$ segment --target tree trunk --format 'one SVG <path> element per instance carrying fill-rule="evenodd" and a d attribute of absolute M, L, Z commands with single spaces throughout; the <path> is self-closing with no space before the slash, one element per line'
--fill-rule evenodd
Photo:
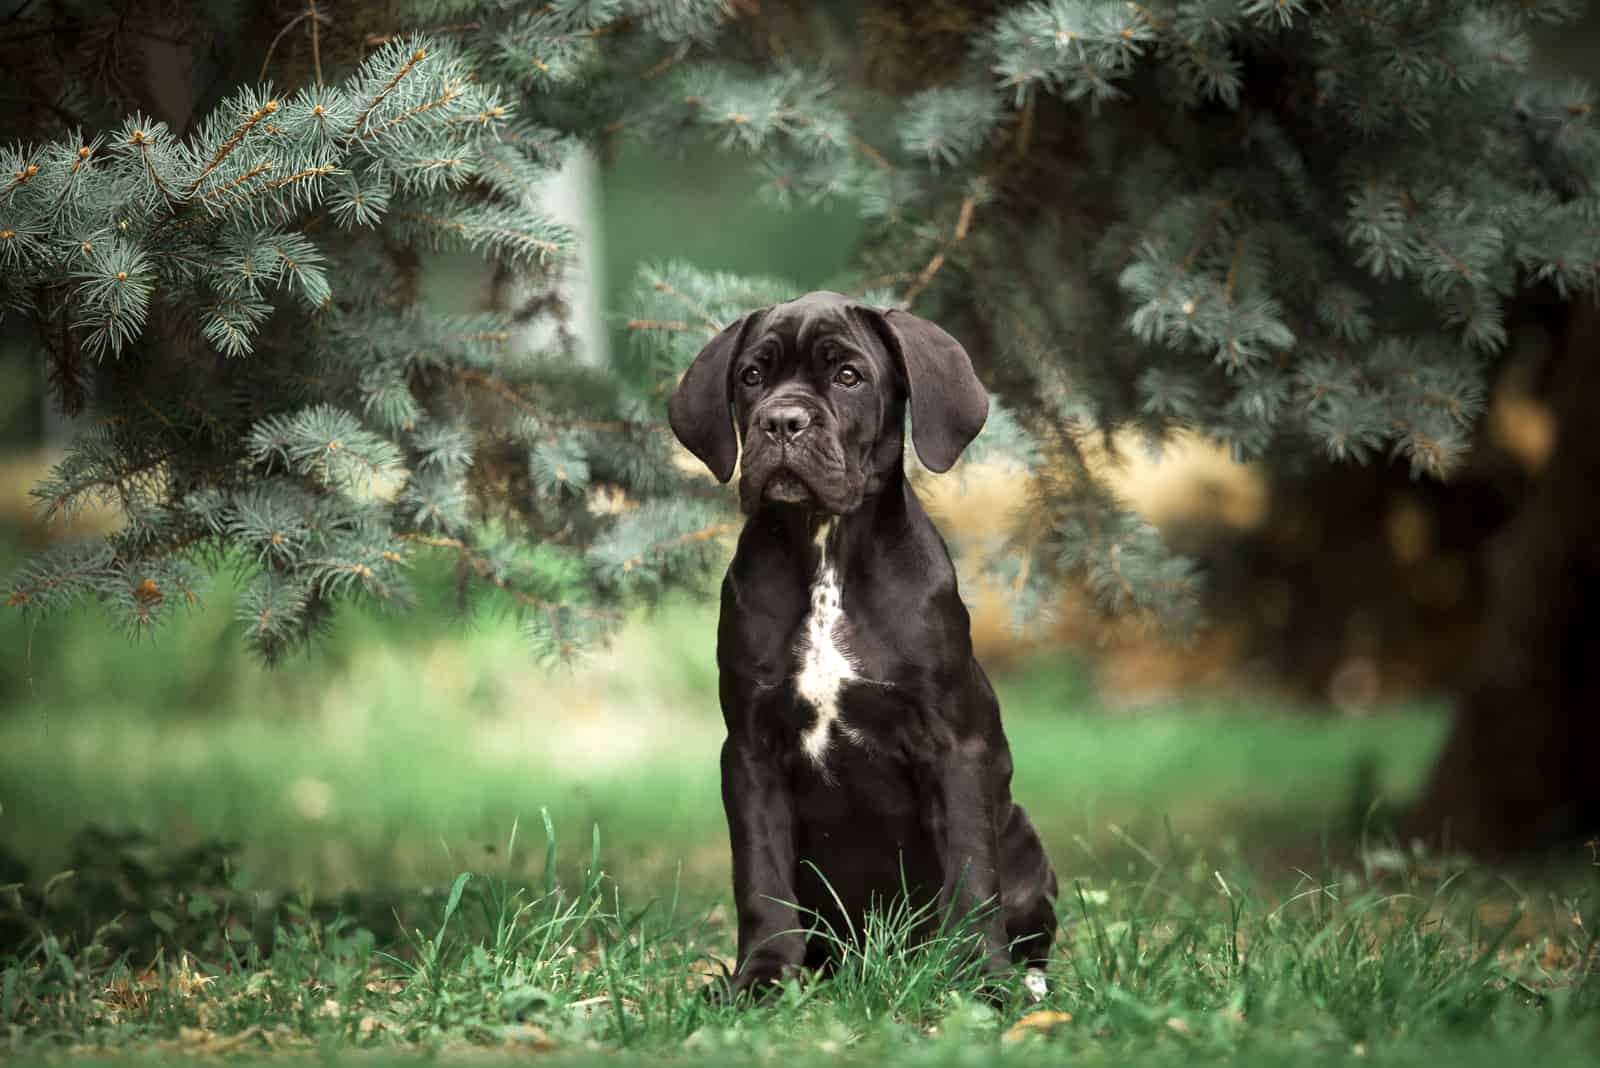
<path fill-rule="evenodd" d="M 1446 844 L 1485 854 L 1526 852 L 1578 839 L 1600 828 L 1600 719 L 1593 708 L 1600 693 L 1600 409 L 1600 316 L 1589 301 L 1545 307 L 1554 350 L 1546 394 L 1555 424 L 1554 445 L 1513 518 L 1485 546 L 1489 590 L 1477 648 L 1465 671 L 1454 726 L 1407 825 L 1413 835 L 1442 836 Z"/>

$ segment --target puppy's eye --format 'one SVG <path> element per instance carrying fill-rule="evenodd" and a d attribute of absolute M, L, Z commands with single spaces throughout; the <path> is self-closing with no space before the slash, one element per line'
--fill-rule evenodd
<path fill-rule="evenodd" d="M 839 369 L 834 376 L 834 382 L 846 387 L 853 387 L 861 381 L 861 376 L 854 368 L 846 366 Z"/>
<path fill-rule="evenodd" d="M 752 366 L 746 368 L 741 374 L 741 381 L 748 386 L 756 386 L 761 384 L 763 380 L 763 375 L 761 370 L 757 367 Z"/>

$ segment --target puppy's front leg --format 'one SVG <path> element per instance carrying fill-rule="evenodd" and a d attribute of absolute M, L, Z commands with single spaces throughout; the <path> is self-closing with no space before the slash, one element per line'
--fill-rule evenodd
<path fill-rule="evenodd" d="M 759 996 L 802 968 L 805 952 L 805 938 L 795 904 L 796 843 L 792 799 L 788 782 L 774 754 L 754 740 L 730 736 L 723 745 L 721 762 L 723 798 L 730 834 L 738 931 L 737 967 L 729 993 L 735 996 L 746 989 Z"/>
<path fill-rule="evenodd" d="M 946 927 L 971 923 L 980 940 L 981 968 L 990 976 L 1008 975 L 1012 970 L 1007 945 L 1001 889 L 998 834 L 995 817 L 990 746 L 983 738 L 959 739 L 927 763 L 919 772 L 919 786 L 943 877 L 938 903 Z"/>

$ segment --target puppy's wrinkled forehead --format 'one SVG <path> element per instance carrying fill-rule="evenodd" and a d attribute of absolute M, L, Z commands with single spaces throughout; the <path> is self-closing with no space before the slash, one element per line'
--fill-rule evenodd
<path fill-rule="evenodd" d="M 852 348 L 877 360 L 886 359 L 886 354 L 876 333 L 858 312 L 856 303 L 838 293 L 818 292 L 766 309 L 759 329 L 750 340 L 757 344 L 774 337 L 782 342 L 786 353 L 800 355 L 809 354 L 820 341 L 831 339 L 845 343 Z"/>

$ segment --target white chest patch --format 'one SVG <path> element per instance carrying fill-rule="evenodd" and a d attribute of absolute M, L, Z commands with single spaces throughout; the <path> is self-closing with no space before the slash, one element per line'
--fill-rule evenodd
<path fill-rule="evenodd" d="M 811 589 L 810 608 L 802 628 L 797 650 L 800 662 L 795 684 L 797 693 L 816 711 L 816 720 L 801 735 L 803 747 L 812 760 L 821 765 L 830 742 L 832 728 L 840 713 L 840 697 L 845 684 L 858 678 L 855 662 L 848 648 L 841 595 L 837 574 L 827 555 L 827 538 L 833 526 L 828 522 L 817 534 L 822 556 Z"/>

